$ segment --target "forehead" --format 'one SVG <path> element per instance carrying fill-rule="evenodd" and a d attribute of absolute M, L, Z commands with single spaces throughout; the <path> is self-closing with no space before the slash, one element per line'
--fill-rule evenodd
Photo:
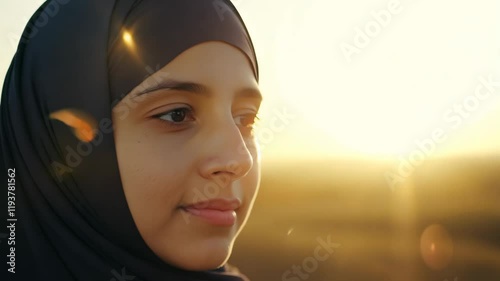
<path fill-rule="evenodd" d="M 258 84 L 255 78 L 251 63 L 246 55 L 237 48 L 225 43 L 216 41 L 212 41 L 196 45 L 186 50 L 165 66 L 157 71 L 142 82 L 133 92 L 136 95 L 146 92 L 150 92 L 156 88 L 173 88 L 195 92 L 210 92 L 223 90 L 227 89 L 233 91 L 246 89 L 247 94 L 252 89 L 255 95 L 260 95 L 258 88 Z"/>

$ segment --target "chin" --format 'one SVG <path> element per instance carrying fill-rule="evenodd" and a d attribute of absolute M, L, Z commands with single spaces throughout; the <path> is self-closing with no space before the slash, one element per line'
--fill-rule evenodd
<path fill-rule="evenodd" d="M 190 261 L 190 263 L 183 267 L 182 268 L 182 269 L 190 271 L 202 271 L 213 270 L 218 268 L 224 265 L 227 261 L 229 257 L 227 257 L 223 259 L 215 259 L 213 258 L 209 260 L 201 261 L 197 263 L 193 261 Z"/>
<path fill-rule="evenodd" d="M 234 241 L 229 241 L 226 239 L 212 239 L 207 241 L 206 241 L 194 248 L 190 247 L 184 251 L 181 256 L 177 256 L 180 258 L 173 262 L 174 265 L 182 269 L 192 271 L 203 271 L 216 269 L 226 264 L 231 254 Z"/>

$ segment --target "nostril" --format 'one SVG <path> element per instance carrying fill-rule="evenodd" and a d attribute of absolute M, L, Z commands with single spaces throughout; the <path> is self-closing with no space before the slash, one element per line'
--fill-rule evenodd
<path fill-rule="evenodd" d="M 210 177 L 211 182 L 217 190 L 226 188 L 231 187 L 231 183 L 236 180 L 238 179 L 238 177 L 232 173 L 227 171 L 219 171 L 211 173 L 211 179 Z"/>
<path fill-rule="evenodd" d="M 237 175 L 241 172 L 242 168 L 241 167 L 242 165 L 238 163 L 239 162 L 232 160 L 234 161 L 230 161 L 228 164 L 227 170 L 231 172 L 236 175 Z"/>
<path fill-rule="evenodd" d="M 213 174 L 216 176 L 217 176 L 219 184 L 224 186 L 228 184 L 234 177 L 233 173 L 221 171 L 218 171 Z"/>

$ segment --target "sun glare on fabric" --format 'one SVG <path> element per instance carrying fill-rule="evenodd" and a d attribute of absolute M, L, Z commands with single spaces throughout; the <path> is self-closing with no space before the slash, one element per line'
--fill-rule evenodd
<path fill-rule="evenodd" d="M 131 48 L 134 46 L 133 38 L 130 32 L 129 31 L 125 31 L 122 36 L 123 39 L 126 45 Z"/>
<path fill-rule="evenodd" d="M 97 124 L 96 120 L 90 115 L 79 110 L 73 109 L 64 109 L 51 113 L 49 117 L 51 119 L 58 120 L 62 122 L 72 129 L 74 135 L 78 139 L 84 142 L 89 142 L 94 139 L 96 134 Z"/>

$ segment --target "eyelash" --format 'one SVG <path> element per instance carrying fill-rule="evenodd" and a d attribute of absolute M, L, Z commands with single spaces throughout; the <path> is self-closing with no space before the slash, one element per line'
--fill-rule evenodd
<path fill-rule="evenodd" d="M 190 116 L 192 120 L 187 122 L 191 122 L 195 120 L 194 115 L 194 110 L 188 107 L 181 107 L 177 108 L 151 116 L 159 120 L 170 128 L 181 128 L 186 125 L 184 120 L 179 122 L 167 120 L 161 117 L 180 111 L 187 112 L 186 119 Z M 251 112 L 253 113 L 249 113 L 236 116 L 235 118 L 246 118 L 251 117 L 250 124 L 240 126 L 244 129 L 248 129 L 253 130 L 256 122 L 260 120 L 259 116 L 255 113 Z"/>
<path fill-rule="evenodd" d="M 177 122 L 163 119 L 162 117 L 176 112 L 181 110 L 185 112 L 189 112 L 190 116 L 192 116 L 194 112 L 191 108 L 187 107 L 180 107 L 171 110 L 154 115 L 152 117 L 156 118 L 161 121 L 169 127 L 180 128 L 185 125 L 186 121 Z M 194 117 L 190 118 L 194 120 Z"/>

